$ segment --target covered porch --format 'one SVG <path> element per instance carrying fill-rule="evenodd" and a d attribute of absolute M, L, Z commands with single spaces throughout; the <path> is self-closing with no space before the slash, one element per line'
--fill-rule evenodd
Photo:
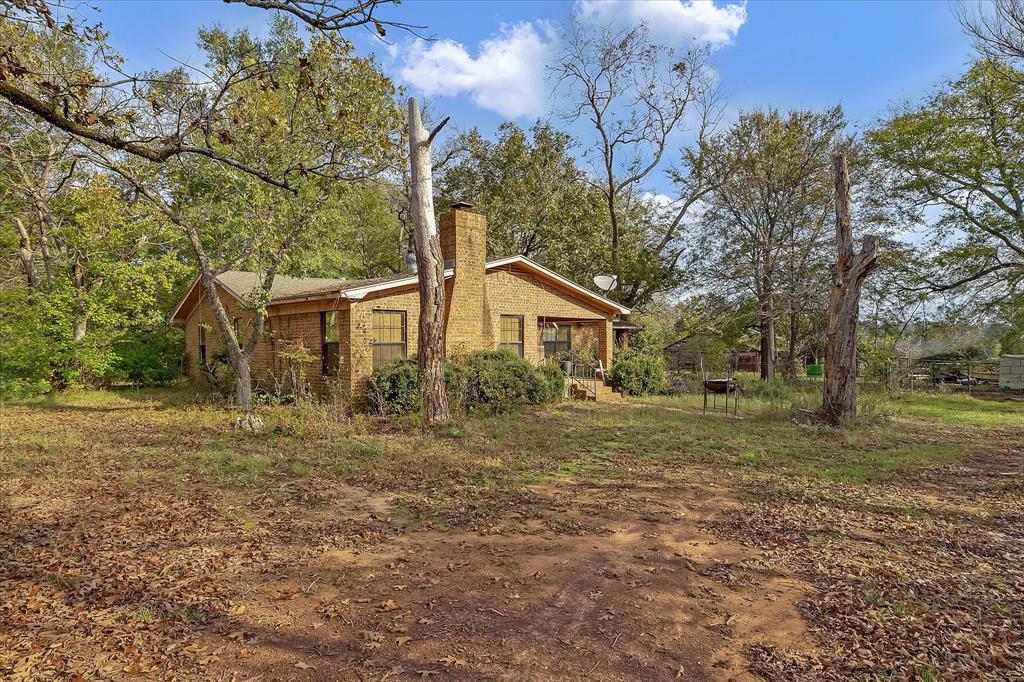
<path fill-rule="evenodd" d="M 600 360 L 605 369 L 610 369 L 613 345 L 612 326 L 607 319 L 593 319 L 537 316 L 536 348 L 537 356 L 541 361 L 551 358 L 562 360 L 570 356 L 582 359 Z"/>
<path fill-rule="evenodd" d="M 613 330 L 611 322 L 606 319 L 595 319 L 560 317 L 537 317 L 537 357 L 541 360 L 553 359 L 561 363 L 568 377 L 567 397 L 591 400 L 610 399 L 613 395 L 608 379 L 611 366 L 613 347 Z"/>

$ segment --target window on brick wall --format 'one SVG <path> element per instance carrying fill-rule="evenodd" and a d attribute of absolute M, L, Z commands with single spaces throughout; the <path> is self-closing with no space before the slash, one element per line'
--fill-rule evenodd
<path fill-rule="evenodd" d="M 322 375 L 332 377 L 338 375 L 340 366 L 339 339 L 337 319 L 335 311 L 320 312 L 322 347 Z"/>
<path fill-rule="evenodd" d="M 373 310 L 373 345 L 372 349 L 373 365 L 377 367 L 385 363 L 407 357 L 407 343 L 406 312 L 393 310 Z"/>
<path fill-rule="evenodd" d="M 201 365 L 207 365 L 207 346 L 206 327 L 201 322 L 198 328 L 199 340 L 199 361 Z"/>
<path fill-rule="evenodd" d="M 524 353 L 524 318 L 520 315 L 501 315 L 500 322 L 499 349 L 509 350 L 523 358 Z"/>
<path fill-rule="evenodd" d="M 545 357 L 553 357 L 563 352 L 569 352 L 571 349 L 571 327 L 567 324 L 563 324 L 556 327 L 545 327 L 543 333 L 543 341 Z"/>

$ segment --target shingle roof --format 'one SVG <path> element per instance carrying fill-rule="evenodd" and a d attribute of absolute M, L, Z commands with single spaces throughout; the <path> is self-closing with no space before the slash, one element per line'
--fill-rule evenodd
<path fill-rule="evenodd" d="M 398 274 L 383 277 L 351 280 L 336 278 L 300 278 L 281 275 L 276 276 L 271 288 L 271 301 L 308 296 L 343 292 L 347 290 L 404 278 L 408 274 Z M 239 298 L 243 298 L 253 290 L 262 281 L 262 276 L 257 273 L 237 270 L 229 270 L 217 276 L 217 281 Z"/>

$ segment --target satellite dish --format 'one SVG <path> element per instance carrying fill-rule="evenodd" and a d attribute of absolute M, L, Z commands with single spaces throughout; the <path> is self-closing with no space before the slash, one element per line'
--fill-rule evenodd
<path fill-rule="evenodd" d="M 599 275 L 592 278 L 595 284 L 601 291 L 608 292 L 617 284 L 617 277 L 613 276 Z"/>

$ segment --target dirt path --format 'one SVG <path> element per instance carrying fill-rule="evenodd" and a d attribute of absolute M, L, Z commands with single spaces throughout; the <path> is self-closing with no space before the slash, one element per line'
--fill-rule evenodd
<path fill-rule="evenodd" d="M 361 550 L 328 550 L 293 561 L 233 603 L 235 613 L 202 643 L 219 657 L 209 671 L 224 679 L 408 679 L 412 678 L 522 680 L 559 679 L 750 680 L 743 651 L 747 644 L 768 642 L 777 647 L 796 650 L 812 647 L 794 603 L 804 596 L 804 585 L 783 573 L 758 566 L 756 551 L 710 537 L 699 525 L 718 516 L 731 499 L 730 489 L 706 480 L 648 486 L 581 486 L 564 480 L 541 489 L 551 503 L 516 536 L 431 531 L 402 534 Z M 380 518 L 382 501 L 377 499 L 371 516 Z M 314 518 L 340 511 L 323 509 Z"/>

